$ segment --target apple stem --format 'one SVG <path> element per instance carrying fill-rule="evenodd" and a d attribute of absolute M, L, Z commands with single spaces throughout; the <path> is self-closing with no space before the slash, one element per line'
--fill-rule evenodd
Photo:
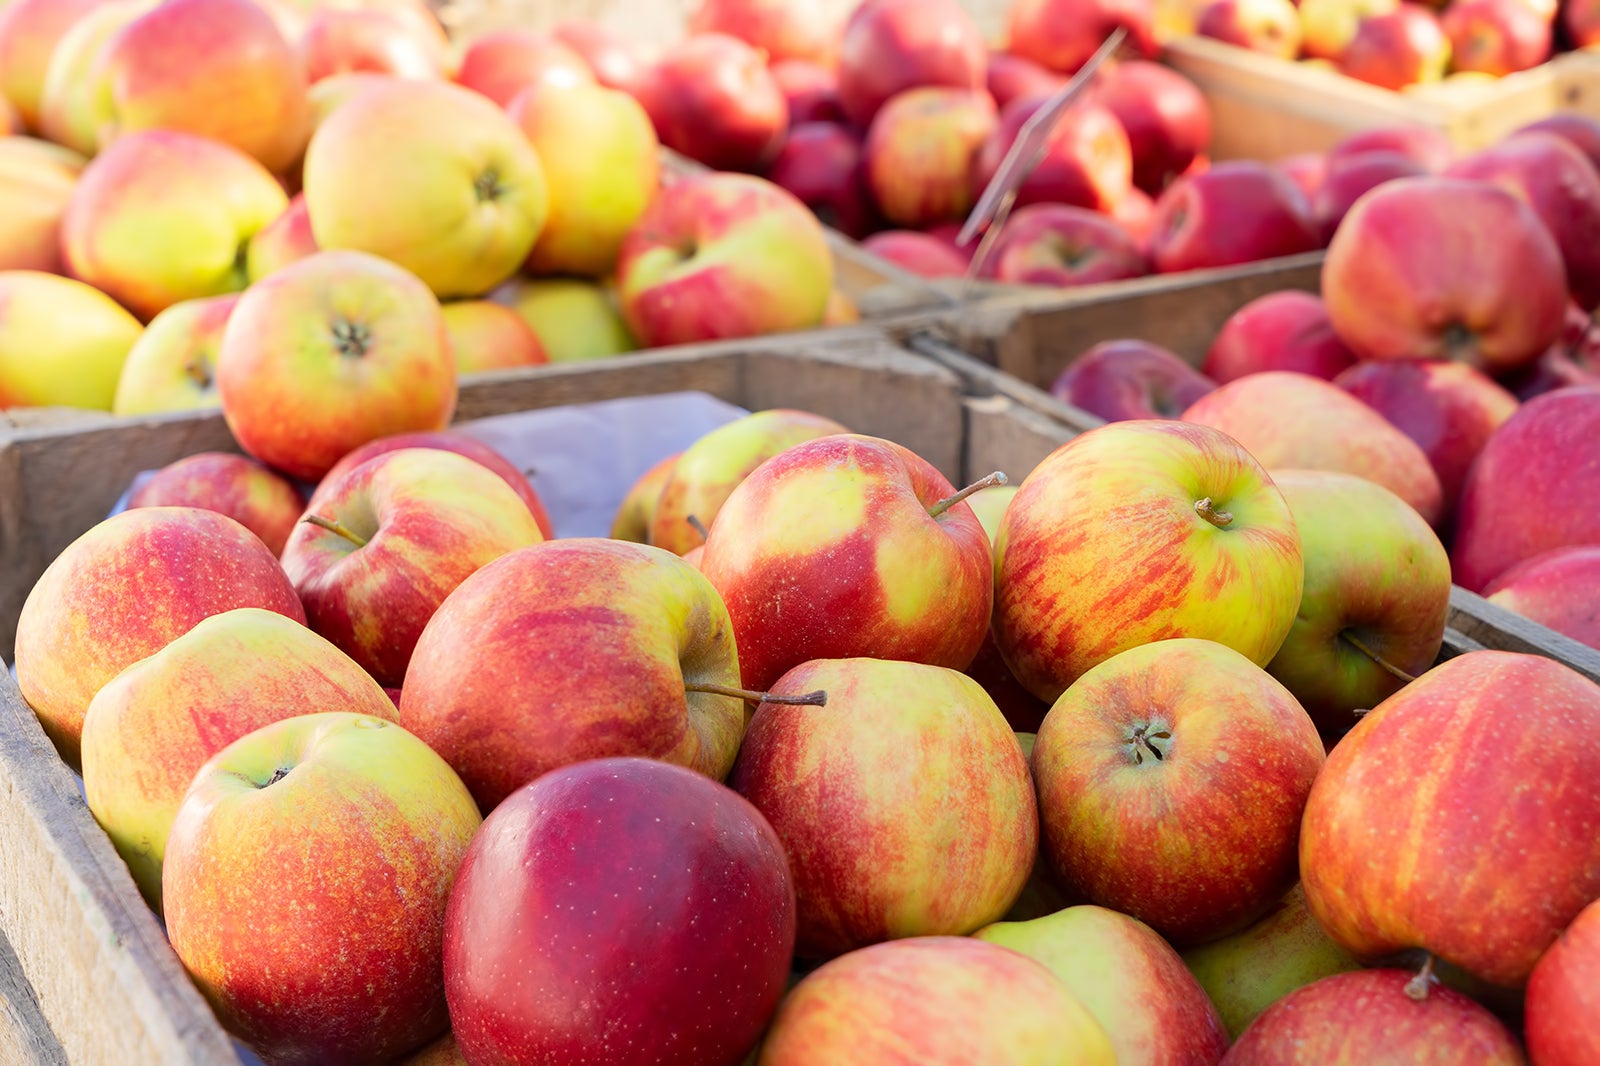
<path fill-rule="evenodd" d="M 327 530 L 347 539 L 358 547 L 364 547 L 369 542 L 335 520 L 328 519 L 316 514 L 308 514 L 301 520 L 323 529 Z"/>
<path fill-rule="evenodd" d="M 825 706 L 827 701 L 826 691 L 819 690 L 799 695 L 789 696 L 709 683 L 685 682 L 685 689 L 689 692 L 698 692 L 739 698 L 752 703 L 770 703 L 786 705 L 802 705 Z"/>
<path fill-rule="evenodd" d="M 1424 1001 L 1427 997 L 1432 986 L 1438 982 L 1435 972 L 1435 958 L 1431 953 L 1426 956 L 1421 970 L 1406 983 L 1403 990 L 1406 996 L 1412 1000 L 1418 1002 Z"/>
<path fill-rule="evenodd" d="M 704 541 L 710 536 L 707 528 L 696 515 L 691 514 L 686 517 L 686 521 Z"/>
<path fill-rule="evenodd" d="M 1197 501 L 1194 505 L 1195 510 L 1199 515 L 1212 524 L 1220 528 L 1226 528 L 1233 520 L 1233 515 L 1229 512 L 1215 509 L 1211 497 L 1206 497 Z"/>
<path fill-rule="evenodd" d="M 280 767 L 274 770 L 269 779 L 259 787 L 266 788 L 277 783 L 287 776 L 290 771 L 290 767 Z"/>
<path fill-rule="evenodd" d="M 930 517 L 937 518 L 950 508 L 983 489 L 1007 484 L 1007 477 L 1002 471 L 995 471 L 962 489 L 951 496 L 940 500 L 927 509 Z"/>
<path fill-rule="evenodd" d="M 1385 671 L 1403 682 L 1408 683 L 1415 681 L 1415 677 L 1382 658 L 1377 653 L 1358 638 L 1352 635 L 1347 631 L 1342 631 L 1339 636 Z"/>

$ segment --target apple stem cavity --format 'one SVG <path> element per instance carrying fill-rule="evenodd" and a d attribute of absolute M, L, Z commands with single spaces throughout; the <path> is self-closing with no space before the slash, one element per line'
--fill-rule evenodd
<path fill-rule="evenodd" d="M 307 514 L 302 521 L 334 533 L 348 540 L 359 548 L 367 545 L 368 541 L 352 531 L 336 520 L 326 518 L 316 514 Z"/>
<path fill-rule="evenodd" d="M 1229 512 L 1216 509 L 1210 497 L 1204 497 L 1194 503 L 1195 511 L 1206 520 L 1218 528 L 1226 528 L 1233 520 L 1233 515 Z"/>
<path fill-rule="evenodd" d="M 708 683 L 685 682 L 686 691 L 733 697 L 753 703 L 769 703 L 794 706 L 807 705 L 822 707 L 827 703 L 826 691 L 818 690 L 800 695 L 788 696 Z"/>
<path fill-rule="evenodd" d="M 1002 471 L 995 471 L 960 490 L 951 496 L 940 500 L 927 509 L 930 517 L 937 518 L 950 508 L 963 501 L 972 495 L 984 489 L 1007 484 L 1007 477 Z"/>
<path fill-rule="evenodd" d="M 497 169 L 490 167 L 481 172 L 474 182 L 474 191 L 479 203 L 489 203 L 499 199 L 504 191 L 500 183 L 500 176 Z"/>
<path fill-rule="evenodd" d="M 708 530 L 704 523 L 695 515 L 691 514 L 686 516 L 686 521 L 703 540 L 707 540 L 709 536 Z"/>
<path fill-rule="evenodd" d="M 291 768 L 281 766 L 276 768 L 267 780 L 258 787 L 262 788 L 267 788 L 279 782 L 289 774 Z"/>
<path fill-rule="evenodd" d="M 1346 630 L 1339 633 L 1340 637 L 1386 672 L 1405 683 L 1410 683 L 1417 678 L 1387 661 L 1376 653 L 1372 648 Z"/>
<path fill-rule="evenodd" d="M 1435 958 L 1432 954 L 1428 954 L 1420 971 L 1407 982 L 1403 989 L 1406 996 L 1415 1002 L 1422 1002 L 1428 997 L 1431 987 L 1439 982 L 1435 972 Z"/>
<path fill-rule="evenodd" d="M 213 377 L 205 363 L 201 358 L 197 357 L 188 361 L 184 367 L 185 374 L 196 386 L 202 389 L 210 389 L 213 384 Z"/>
<path fill-rule="evenodd" d="M 1131 739 L 1133 761 L 1137 766 L 1143 763 L 1147 752 L 1158 762 L 1164 761 L 1166 751 L 1154 741 L 1168 741 L 1172 738 L 1170 731 L 1162 729 L 1153 729 L 1145 724 L 1134 729 Z"/>

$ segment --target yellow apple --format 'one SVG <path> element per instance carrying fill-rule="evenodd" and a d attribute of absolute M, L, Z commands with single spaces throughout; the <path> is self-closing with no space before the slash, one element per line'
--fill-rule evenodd
<path fill-rule="evenodd" d="M 215 382 L 215 364 L 223 332 L 239 295 L 235 294 L 179 302 L 157 315 L 134 344 L 122 368 L 111 409 L 120 417 L 220 407 L 220 401 Z"/>
<path fill-rule="evenodd" d="M 34 270 L 64 273 L 60 249 L 60 222 L 86 160 L 65 148 L 23 136 L 0 137 L 0 270 Z"/>
<path fill-rule="evenodd" d="M 49 64 L 59 41 L 86 13 L 104 4 L 107 0 L 8 0 L 0 4 L 0 97 L 7 100 L 27 129 L 38 131 L 40 105 Z"/>
<path fill-rule="evenodd" d="M 16 406 L 67 406 L 110 410 L 124 361 L 143 330 L 138 321 L 106 295 L 78 281 L 38 271 L 4 271 L 0 273 L 0 408 Z"/>
<path fill-rule="evenodd" d="M 622 318 L 610 291 L 598 283 L 586 280 L 563 278 L 534 279 L 518 278 L 499 287 L 491 295 L 491 299 L 514 310 L 538 337 L 551 362 L 558 363 L 599 359 L 635 350 L 638 345 Z"/>
<path fill-rule="evenodd" d="M 538 337 L 516 312 L 502 305 L 486 300 L 467 300 L 444 304 L 442 310 L 454 353 L 458 375 L 498 369 L 546 364 L 549 360 Z"/>
<path fill-rule="evenodd" d="M 89 156 L 98 151 L 101 133 L 111 121 L 111 95 L 107 72 L 97 66 L 99 55 L 120 30 L 155 8 L 158 0 L 111 0 L 82 15 L 61 37 L 52 52 L 41 92 L 37 128 L 47 138 Z"/>

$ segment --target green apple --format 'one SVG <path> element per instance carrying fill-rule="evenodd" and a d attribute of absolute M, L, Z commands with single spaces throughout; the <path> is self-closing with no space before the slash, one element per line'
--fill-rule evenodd
<path fill-rule="evenodd" d="M 516 278 L 497 288 L 490 298 L 514 310 L 535 333 L 552 363 L 561 363 L 601 359 L 635 350 L 639 346 L 625 323 L 610 291 L 597 282 L 581 279 L 558 278 L 538 279 Z"/>

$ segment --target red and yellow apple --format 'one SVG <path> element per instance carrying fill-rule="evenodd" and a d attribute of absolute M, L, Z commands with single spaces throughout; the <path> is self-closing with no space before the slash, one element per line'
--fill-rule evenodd
<path fill-rule="evenodd" d="M 1104 283 L 1139 277 L 1149 273 L 1149 263 L 1138 241 L 1120 223 L 1095 211 L 1065 204 L 1034 203 L 1015 211 L 1006 221 L 1001 234 L 992 247 L 983 273 L 1003 282 L 1064 287 Z"/>
<path fill-rule="evenodd" d="M 0 95 L 14 108 L 28 130 L 39 131 L 41 101 L 49 64 L 58 43 L 86 13 L 105 4 L 109 0 L 9 0 L 0 6 Z"/>
<path fill-rule="evenodd" d="M 61 222 L 86 160 L 77 154 L 50 143 L 20 136 L 0 136 L 0 271 L 33 270 L 61 274 L 66 272 L 60 245 Z"/>
<path fill-rule="evenodd" d="M 534 333 L 550 362 L 561 363 L 602 359 L 635 350 L 639 345 L 622 316 L 615 293 L 609 288 L 593 280 L 552 277 L 533 279 L 519 276 L 497 288 L 490 294 L 490 299 L 514 311 Z"/>
<path fill-rule="evenodd" d="M 1132 192 L 1133 160 L 1130 139 L 1115 114 L 1097 100 L 1079 102 L 1060 116 L 1050 131 L 1040 157 L 1018 186 L 1015 202 L 1021 206 L 1041 203 L 1076 206 L 1110 214 Z M 1038 96 L 1015 99 L 1001 113 L 993 131 L 973 158 L 971 180 L 979 192 L 990 185 L 1025 124 L 1048 101 L 1048 97 Z"/>
<path fill-rule="evenodd" d="M 1483 589 L 1485 598 L 1491 603 L 1515 612 L 1555 631 L 1594 648 L 1600 649 L 1600 613 L 1596 609 L 1594 591 L 1600 584 L 1600 545 L 1583 545 L 1554 549 L 1529 558 L 1504 571 Z"/>
<path fill-rule="evenodd" d="M 448 40 L 440 24 L 432 18 L 408 18 L 396 10 L 377 7 L 349 9 L 327 8 L 315 9 L 298 40 L 298 50 L 308 81 L 313 83 L 339 73 L 373 72 L 415 79 L 440 79 L 450 76 L 452 65 Z"/>
<path fill-rule="evenodd" d="M 1302 41 L 1302 28 L 1297 9 L 1291 0 L 1209 0 L 1200 8 L 1196 21 L 1196 34 L 1286 60 L 1299 57 Z"/>
<path fill-rule="evenodd" d="M 131 348 L 119 376 L 111 410 L 121 417 L 220 407 L 216 378 L 216 361 L 226 325 L 239 298 L 237 293 L 177 302 L 155 316 Z"/>
<path fill-rule="evenodd" d="M 282 214 L 262 228 L 250 239 L 246 254 L 246 271 L 249 281 L 253 283 L 292 263 L 308 257 L 321 250 L 315 240 L 303 194 L 295 194 Z"/>
<path fill-rule="evenodd" d="M 184 458 L 161 468 L 128 497 L 127 507 L 192 507 L 215 511 L 233 519 L 258 536 L 273 555 L 278 557 L 302 513 L 306 502 L 295 485 L 249 457 L 227 452 L 202 452 Z"/>
<path fill-rule="evenodd" d="M 1363 19 L 1392 12 L 1398 5 L 1399 0 L 1302 0 L 1297 9 L 1301 29 L 1302 51 L 1306 57 L 1336 62 L 1354 38 L 1360 23 Z"/>
<path fill-rule="evenodd" d="M 997 117 L 993 102 L 985 91 L 922 86 L 894 95 L 877 110 L 867 134 L 864 150 L 865 180 L 874 200 L 884 217 L 898 226 L 915 228 L 966 217 L 981 191 L 973 177 L 973 158 L 996 129 Z"/>
<path fill-rule="evenodd" d="M 595 77 L 582 56 L 566 43 L 554 36 L 522 28 L 511 27 L 489 31 L 473 37 L 463 53 L 456 79 L 458 84 L 482 94 L 502 108 L 520 93 L 530 87 L 548 83 L 561 86 L 594 81 Z"/>
<path fill-rule="evenodd" d="M 1442 28 L 1451 45 L 1451 67 L 1454 72 L 1477 72 L 1499 77 L 1537 66 L 1550 58 L 1552 49 L 1552 19 L 1525 0 L 1453 0 L 1440 18 Z"/>
<path fill-rule="evenodd" d="M 688 28 L 691 33 L 722 33 L 737 37 L 763 52 L 772 64 L 793 60 L 804 60 L 828 66 L 833 63 L 837 29 L 831 25 L 826 8 L 797 3 L 792 0 L 701 0 L 689 15 Z"/>
<path fill-rule="evenodd" d="M 645 544 L 650 543 L 650 532 L 656 507 L 663 489 L 682 453 L 672 453 L 660 459 L 642 472 L 627 491 L 614 517 L 609 536 L 613 539 Z"/>
<path fill-rule="evenodd" d="M 445 303 L 441 309 L 449 336 L 458 376 L 486 371 L 546 364 L 550 361 L 538 337 L 522 318 L 509 308 L 488 300 L 464 300 Z"/>
<path fill-rule="evenodd" d="M 1335 61 L 1336 68 L 1345 75 L 1385 89 L 1402 90 L 1408 86 L 1439 82 L 1445 75 L 1451 59 L 1451 44 L 1433 10 L 1422 4 L 1404 0 L 1392 10 L 1360 17 L 1353 35 Z"/>
<path fill-rule="evenodd" d="M 119 31 L 156 7 L 159 0 L 104 0 L 75 18 L 52 48 L 39 99 L 35 128 L 40 135 L 89 157 L 101 149 L 101 132 L 108 129 L 111 116 L 112 90 L 105 72 L 98 64 L 100 55 Z"/>

